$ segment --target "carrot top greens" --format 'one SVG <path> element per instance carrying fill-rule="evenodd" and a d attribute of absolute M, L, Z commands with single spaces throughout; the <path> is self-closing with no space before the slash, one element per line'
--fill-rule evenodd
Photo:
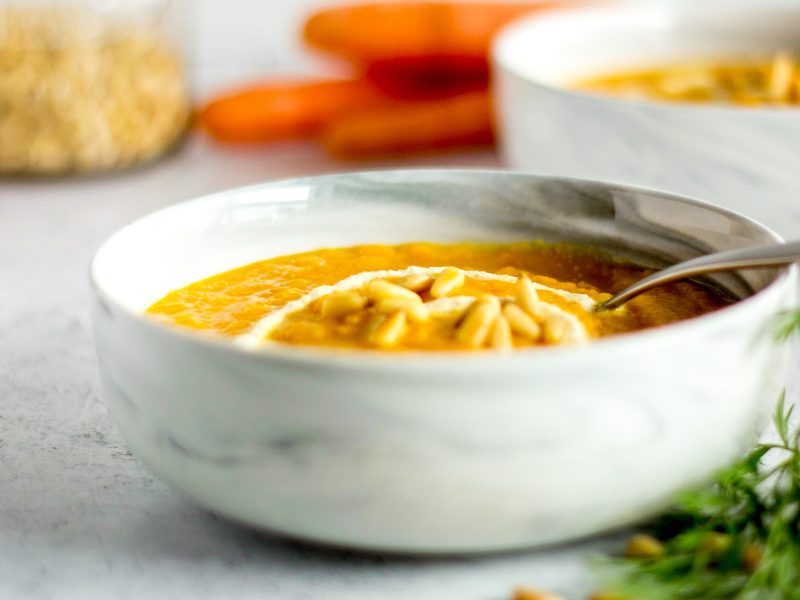
<path fill-rule="evenodd" d="M 598 596 L 627 600 L 800 600 L 800 427 L 790 425 L 794 406 L 787 407 L 782 395 L 773 418 L 777 441 L 759 444 L 743 458 L 719 474 L 711 486 L 685 493 L 678 498 L 674 507 L 646 528 L 648 535 L 631 539 L 625 558 L 603 558 L 596 563 L 597 575 L 606 591 Z M 783 313 L 778 320 L 775 334 L 778 340 L 786 341 L 800 330 L 800 309 Z"/>

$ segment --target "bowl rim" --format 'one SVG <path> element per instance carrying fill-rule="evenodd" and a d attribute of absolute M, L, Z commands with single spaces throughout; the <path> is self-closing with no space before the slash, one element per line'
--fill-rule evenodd
<path fill-rule="evenodd" d="M 490 51 L 491 60 L 496 72 L 504 72 L 531 86 L 550 92 L 589 102 L 658 111 L 696 112 L 726 115 L 730 114 L 755 116 L 771 118 L 797 117 L 800 112 L 800 106 L 744 106 L 733 104 L 695 103 L 664 100 L 627 98 L 572 88 L 547 82 L 528 76 L 519 66 L 519 61 L 512 58 L 519 39 L 534 35 L 537 29 L 568 25 L 573 19 L 590 20 L 594 17 L 611 15 L 615 17 L 677 15 L 690 16 L 712 14 L 718 19 L 736 13 L 768 14 L 781 15 L 791 14 L 800 18 L 800 7 L 785 0 L 775 1 L 765 7 L 744 3 L 739 0 L 725 6 L 725 13 L 715 12 L 713 3 L 670 5 L 596 2 L 527 15 L 515 20 L 503 28 L 493 40 Z"/>
<path fill-rule="evenodd" d="M 394 174 L 456 175 L 518 177 L 574 183 L 585 183 L 617 188 L 633 192 L 651 193 L 738 219 L 755 226 L 770 236 L 777 243 L 784 243 L 783 238 L 767 226 L 741 213 L 698 199 L 654 188 L 611 181 L 548 175 L 513 170 L 462 168 L 403 168 L 357 171 L 279 179 L 222 190 L 172 204 L 144 215 L 119 228 L 104 240 L 94 253 L 88 266 L 88 275 L 91 291 L 104 310 L 112 314 L 109 306 L 150 332 L 211 350 L 248 359 L 285 365 L 388 372 L 440 373 L 451 368 L 465 375 L 465 367 L 493 372 L 504 366 L 535 364 L 566 360 L 579 361 L 581 356 L 624 351 L 632 345 L 639 348 L 646 342 L 657 345 L 692 334 L 692 330 L 739 317 L 740 313 L 771 296 L 782 293 L 783 289 L 798 278 L 798 265 L 792 265 L 777 269 L 776 277 L 762 289 L 743 299 L 704 315 L 661 326 L 601 338 L 576 346 L 521 350 L 510 353 L 441 351 L 436 352 L 414 351 L 392 353 L 363 349 L 351 349 L 275 344 L 253 350 L 234 345 L 230 338 L 207 332 L 167 324 L 117 302 L 98 280 L 96 264 L 104 249 L 120 235 L 147 220 L 168 211 L 178 211 L 195 205 L 218 200 L 228 202 L 236 194 L 292 185 L 319 183 L 351 176 Z M 293 199 L 289 202 L 303 203 L 305 199 Z"/>

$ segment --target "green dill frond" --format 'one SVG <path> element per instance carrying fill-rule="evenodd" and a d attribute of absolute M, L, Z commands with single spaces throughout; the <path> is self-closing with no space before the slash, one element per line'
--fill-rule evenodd
<path fill-rule="evenodd" d="M 773 334 L 776 340 L 782 342 L 789 340 L 796 333 L 800 330 L 800 309 L 791 309 L 779 313 L 775 318 L 773 324 Z"/>
<path fill-rule="evenodd" d="M 783 395 L 777 405 L 773 421 L 781 441 L 777 444 L 759 444 L 752 451 L 718 475 L 713 485 L 685 493 L 678 497 L 674 508 L 654 521 L 646 530 L 663 543 L 663 552 L 655 558 L 606 558 L 595 563 L 595 570 L 603 589 L 629 600 L 800 600 L 800 431 L 791 431 L 790 418 L 794 407 L 786 407 Z"/>

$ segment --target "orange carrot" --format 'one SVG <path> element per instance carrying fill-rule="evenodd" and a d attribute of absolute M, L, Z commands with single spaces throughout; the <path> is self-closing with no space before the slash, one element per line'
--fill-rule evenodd
<path fill-rule="evenodd" d="M 387 95 L 404 99 L 430 99 L 451 96 L 462 93 L 487 89 L 489 82 L 489 66 L 483 58 L 465 57 L 425 56 L 423 57 L 401 57 L 373 62 L 365 68 L 365 76 Z"/>
<path fill-rule="evenodd" d="M 301 137 L 313 136 L 330 123 L 343 115 L 383 106 L 391 105 L 394 101 L 368 81 L 362 79 L 295 82 L 275 82 L 262 84 L 239 90 L 213 100 L 200 111 L 199 120 L 201 127 L 218 140 L 229 142 L 262 142 Z"/>
<path fill-rule="evenodd" d="M 564 4 L 551 1 L 522 3 L 508 2 L 478 2 L 451 0 L 450 1 L 383 3 L 349 5 L 320 11 L 312 15 L 305 24 L 304 38 L 313 47 L 342 56 L 362 65 L 402 57 L 453 57 L 478 59 L 485 66 L 492 36 L 503 26 L 521 15 L 552 8 Z"/>
<path fill-rule="evenodd" d="M 342 158 L 381 157 L 402 153 L 427 151 L 458 146 L 488 145 L 493 142 L 492 112 L 489 92 L 480 91 L 442 99 L 414 102 L 391 108 L 373 110 L 340 119 L 330 124 L 322 133 L 322 143 L 332 155 Z"/>

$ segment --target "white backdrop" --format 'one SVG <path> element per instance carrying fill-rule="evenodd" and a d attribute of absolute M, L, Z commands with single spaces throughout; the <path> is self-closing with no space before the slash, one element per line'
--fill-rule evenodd
<path fill-rule="evenodd" d="M 191 13 L 192 25 L 189 44 L 190 58 L 200 93 L 224 84 L 250 80 L 260 74 L 279 73 L 307 73 L 335 67 L 331 62 L 304 49 L 301 39 L 301 28 L 305 17 L 315 9 L 344 3 L 349 0 L 225 0 L 184 0 L 184 8 Z"/>

